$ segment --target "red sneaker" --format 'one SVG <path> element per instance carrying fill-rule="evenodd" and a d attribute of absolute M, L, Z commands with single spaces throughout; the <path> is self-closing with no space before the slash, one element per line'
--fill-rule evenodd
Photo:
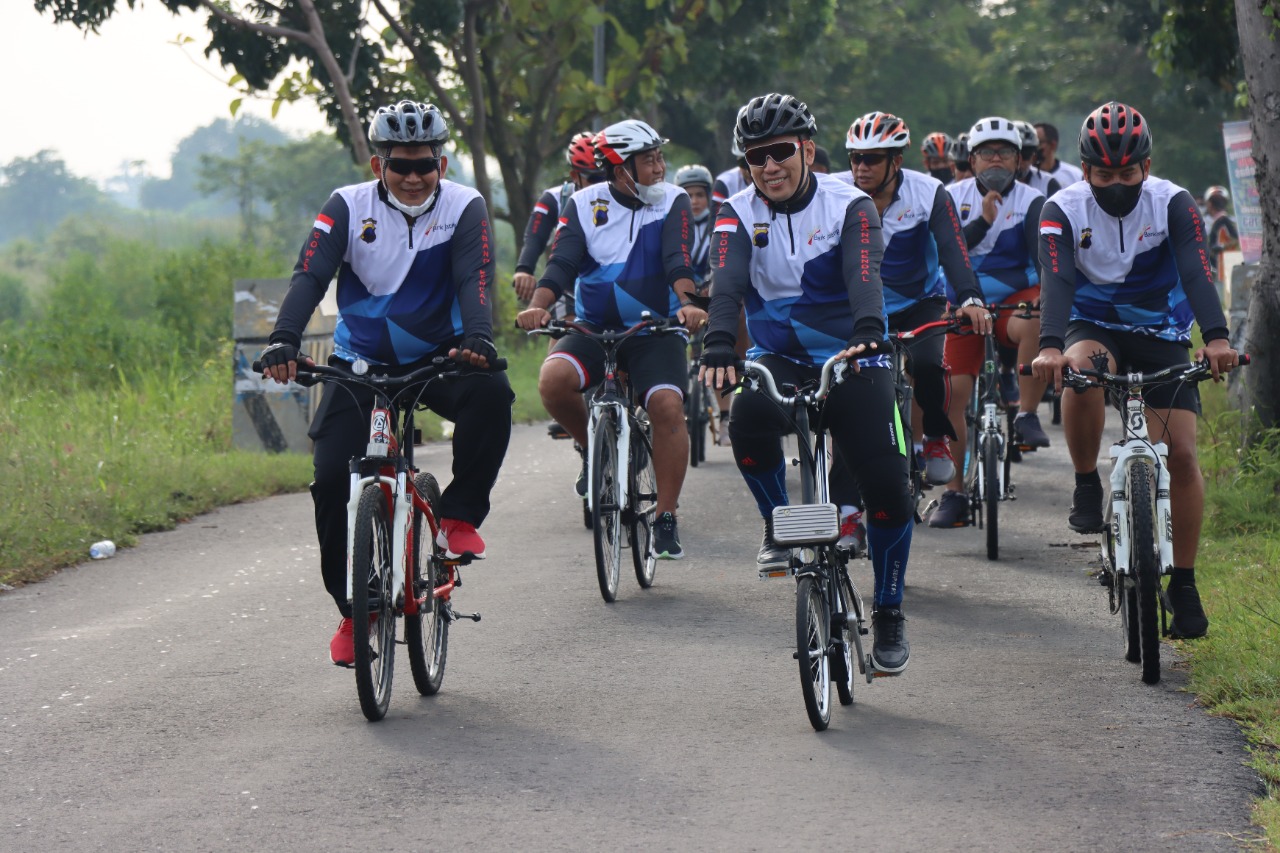
<path fill-rule="evenodd" d="M 343 617 L 331 641 L 330 648 L 330 656 L 333 663 L 339 666 L 350 667 L 354 666 L 354 648 L 353 619 Z"/>
<path fill-rule="evenodd" d="M 446 559 L 456 559 L 468 555 L 474 559 L 485 559 L 485 544 L 474 526 L 466 522 L 453 519 L 442 519 L 437 544 L 446 549 Z"/>

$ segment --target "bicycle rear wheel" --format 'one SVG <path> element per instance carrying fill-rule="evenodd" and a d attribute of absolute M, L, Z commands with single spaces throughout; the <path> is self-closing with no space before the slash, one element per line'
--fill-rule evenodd
<path fill-rule="evenodd" d="M 652 548 L 653 528 L 656 516 L 656 478 L 648 432 L 637 423 L 631 433 L 631 457 L 629 467 L 629 529 L 632 558 L 637 580 L 641 588 L 650 588 L 654 582 L 657 560 Z"/>
<path fill-rule="evenodd" d="M 698 382 L 696 376 L 691 380 L 689 393 L 685 401 L 687 427 L 689 435 L 690 467 L 697 467 L 705 458 L 705 441 L 707 428 L 706 421 L 706 404 L 705 389 L 702 384 Z"/>
<path fill-rule="evenodd" d="M 997 560 L 999 556 L 999 536 L 998 517 L 1000 494 L 998 441 L 995 435 L 984 435 L 980 443 L 981 451 L 983 486 L 985 493 L 985 521 L 987 556 L 989 560 Z"/>
<path fill-rule="evenodd" d="M 802 577 L 798 583 L 796 605 L 797 657 L 804 700 L 809 719 L 815 730 L 822 731 L 828 727 L 830 720 L 831 669 L 828 648 L 830 639 L 827 608 L 820 587 L 813 577 Z"/>
<path fill-rule="evenodd" d="M 413 559 L 414 573 L 413 594 L 419 598 L 425 598 L 416 615 L 404 615 L 404 633 L 415 686 L 422 695 L 433 695 L 439 691 L 443 680 L 447 654 L 449 623 L 446 613 L 446 602 L 434 596 L 431 592 L 443 583 L 444 569 L 441 554 L 431 535 L 431 530 L 424 514 L 415 508 L 413 515 L 414 549 Z M 422 471 L 414 479 L 416 490 L 437 517 L 441 490 L 431 474 Z"/>
<path fill-rule="evenodd" d="M 618 479 L 619 461 L 615 415 L 611 410 L 604 413 L 597 423 L 595 436 L 592 481 L 592 525 L 597 573 L 601 593 L 606 603 L 616 600 L 620 573 L 622 524 L 621 520 L 620 491 Z"/>
<path fill-rule="evenodd" d="M 857 598 L 847 572 L 842 568 L 836 568 L 838 580 L 835 586 L 836 593 L 834 619 L 839 620 L 832 623 L 832 638 L 840 648 L 833 648 L 831 663 L 831 678 L 835 682 L 840 703 L 847 706 L 854 702 L 854 681 L 857 663 L 854 657 L 854 647 L 853 632 L 860 614 L 857 613 Z"/>
<path fill-rule="evenodd" d="M 392 544 L 390 518 L 386 497 L 380 485 L 367 485 L 359 499 L 352 551 L 352 562 L 354 575 L 352 608 L 356 685 L 362 711 L 371 722 L 382 719 L 388 709 L 392 686 L 395 639 L 395 618 L 392 584 Z"/>
<path fill-rule="evenodd" d="M 1142 682 L 1155 685 L 1160 679 L 1159 613 L 1160 574 L 1156 540 L 1154 533 L 1153 470 L 1150 465 L 1141 462 L 1131 463 L 1128 473 L 1130 512 L 1130 558 L 1138 637 L 1141 654 Z"/>

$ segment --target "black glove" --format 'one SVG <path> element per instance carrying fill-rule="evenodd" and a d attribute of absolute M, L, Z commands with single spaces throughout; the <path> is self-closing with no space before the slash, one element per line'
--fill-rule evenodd
<path fill-rule="evenodd" d="M 497 352 L 493 343 L 482 335 L 474 334 L 465 337 L 458 347 L 460 352 L 468 350 L 477 355 L 484 357 L 490 366 L 497 360 Z"/>
<path fill-rule="evenodd" d="M 277 366 L 285 366 L 291 361 L 299 361 L 299 348 L 290 343 L 278 342 L 269 345 L 260 353 L 259 360 L 265 369 Z"/>
<path fill-rule="evenodd" d="M 709 369 L 732 368 L 737 367 L 738 357 L 733 345 L 725 343 L 718 343 L 708 346 L 704 346 L 700 361 L 703 366 Z"/>

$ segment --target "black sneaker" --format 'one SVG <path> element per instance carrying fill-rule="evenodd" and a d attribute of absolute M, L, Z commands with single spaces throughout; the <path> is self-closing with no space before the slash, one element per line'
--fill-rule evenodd
<path fill-rule="evenodd" d="M 1209 621 L 1202 607 L 1198 591 L 1194 583 L 1175 585 L 1171 583 L 1168 589 L 1168 604 L 1174 613 L 1169 636 L 1180 639 L 1195 639 L 1206 635 Z"/>
<path fill-rule="evenodd" d="M 653 544 L 655 556 L 659 559 L 682 559 L 684 555 L 678 536 L 677 520 L 673 513 L 667 512 L 658 516 L 655 523 Z"/>
<path fill-rule="evenodd" d="M 910 648 L 905 635 L 905 617 L 901 609 L 876 609 L 872 615 L 873 642 L 871 653 L 872 664 L 879 671 L 889 673 L 900 673 L 905 669 L 909 661 Z"/>
<path fill-rule="evenodd" d="M 1050 446 L 1050 439 L 1041 427 L 1037 413 L 1022 413 L 1015 418 L 1014 425 L 1015 441 L 1024 447 L 1037 448 L 1046 448 Z"/>
<path fill-rule="evenodd" d="M 586 450 L 582 448 L 577 448 L 581 458 L 581 469 L 575 484 L 575 492 L 579 498 L 586 500 L 588 489 L 588 463 Z"/>
<path fill-rule="evenodd" d="M 1078 533 L 1092 534 L 1104 532 L 1105 528 L 1103 513 L 1103 488 L 1101 482 L 1094 483 L 1076 484 L 1068 522 L 1070 529 Z"/>
<path fill-rule="evenodd" d="M 948 490 L 943 493 L 938 505 L 931 514 L 929 520 L 929 528 L 956 528 L 968 526 L 972 523 L 970 516 L 970 510 L 968 497 L 960 492 Z"/>
<path fill-rule="evenodd" d="M 757 559 L 757 569 L 762 570 L 787 568 L 790 562 L 791 549 L 774 544 L 771 534 L 771 520 L 765 519 L 764 532 Z"/>

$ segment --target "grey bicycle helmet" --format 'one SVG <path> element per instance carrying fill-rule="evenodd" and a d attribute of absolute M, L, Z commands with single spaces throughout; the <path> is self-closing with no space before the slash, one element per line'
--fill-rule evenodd
<path fill-rule="evenodd" d="M 1024 154 L 1030 150 L 1038 148 L 1039 144 L 1039 139 L 1034 126 L 1029 122 L 1016 119 L 1015 124 L 1021 138 L 1021 143 L 1020 147 Z"/>
<path fill-rule="evenodd" d="M 811 138 L 816 132 L 816 121 L 805 104 L 790 94 L 770 93 L 753 99 L 739 112 L 734 130 L 735 140 L 743 150 L 747 144 L 785 135 L 797 135 L 804 139 Z"/>
<path fill-rule="evenodd" d="M 703 185 L 710 191 L 714 183 L 713 175 L 706 167 L 696 164 L 683 166 L 675 172 L 674 181 L 676 185 L 686 189 L 690 186 Z"/>
<path fill-rule="evenodd" d="M 435 149 L 449 139 L 449 130 L 438 108 L 431 104 L 403 100 L 392 107 L 381 107 L 375 112 L 369 128 L 369 142 L 380 150 L 387 150 L 398 145 L 430 145 Z"/>

